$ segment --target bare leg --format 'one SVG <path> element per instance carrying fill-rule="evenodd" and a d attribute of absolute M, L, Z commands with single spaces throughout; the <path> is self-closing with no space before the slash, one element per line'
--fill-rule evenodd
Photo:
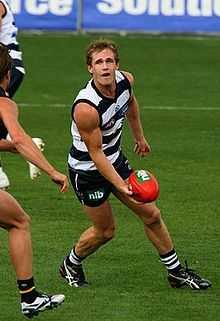
<path fill-rule="evenodd" d="M 173 244 L 170 236 L 166 226 L 160 215 L 160 212 L 155 203 L 139 205 L 140 204 L 135 204 L 117 191 L 114 191 L 115 196 L 128 207 L 143 221 L 144 225 L 144 229 L 147 236 L 161 255 L 165 254 L 173 249 Z"/>
<path fill-rule="evenodd" d="M 85 257 L 94 252 L 101 246 L 113 238 L 115 226 L 111 208 L 107 201 L 97 207 L 92 207 L 84 206 L 84 209 L 87 215 L 91 220 L 94 225 L 89 228 L 83 232 L 75 246 L 75 250 L 77 255 L 81 257 Z"/>
<path fill-rule="evenodd" d="M 9 236 L 9 248 L 11 260 L 15 270 L 17 279 L 28 279 L 32 277 L 32 248 L 30 232 L 29 227 L 30 218 L 24 211 L 15 199 L 8 193 L 4 191 L 0 191 L 0 225 L 8 230 Z"/>

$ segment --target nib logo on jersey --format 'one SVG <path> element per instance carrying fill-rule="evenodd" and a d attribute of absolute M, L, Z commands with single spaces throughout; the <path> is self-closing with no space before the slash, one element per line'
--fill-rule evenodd
<path fill-rule="evenodd" d="M 88 196 L 89 200 L 93 200 L 95 201 L 99 200 L 103 198 L 104 194 L 103 190 L 98 190 L 94 191 L 88 192 Z"/>

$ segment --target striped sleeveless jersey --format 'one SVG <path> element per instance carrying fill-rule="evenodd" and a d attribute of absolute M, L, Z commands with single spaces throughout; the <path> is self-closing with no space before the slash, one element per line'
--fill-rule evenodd
<path fill-rule="evenodd" d="M 92 79 L 88 82 L 85 88 L 80 91 L 73 104 L 73 110 L 77 103 L 84 102 L 94 107 L 99 114 L 100 120 L 100 128 L 102 135 L 102 149 L 109 161 L 113 164 L 117 161 L 121 151 L 120 145 L 122 129 L 126 113 L 128 109 L 128 104 L 131 97 L 131 87 L 129 81 L 122 72 L 116 70 L 116 93 L 115 98 L 108 98 L 103 96 L 96 87 Z M 71 128 L 71 132 L 73 140 L 71 149 L 70 150 L 68 158 L 68 165 L 75 170 L 82 170 L 86 171 L 91 170 L 98 170 L 90 157 L 86 146 L 81 138 L 73 118 Z"/>

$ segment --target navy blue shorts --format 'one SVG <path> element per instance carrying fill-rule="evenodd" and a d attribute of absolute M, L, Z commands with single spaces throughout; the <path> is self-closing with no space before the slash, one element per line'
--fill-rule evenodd
<path fill-rule="evenodd" d="M 96 207 L 100 205 L 107 200 L 110 194 L 115 187 L 107 180 L 96 170 L 90 171 L 75 170 L 69 167 L 69 177 L 77 197 L 82 204 L 92 207 Z M 132 169 L 127 159 L 121 154 L 113 165 L 118 174 L 125 180 L 131 175 Z"/>

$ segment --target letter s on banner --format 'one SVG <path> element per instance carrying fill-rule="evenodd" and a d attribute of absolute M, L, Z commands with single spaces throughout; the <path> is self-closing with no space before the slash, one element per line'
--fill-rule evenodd
<path fill-rule="evenodd" d="M 106 14 L 119 14 L 124 10 L 126 14 L 135 15 L 140 15 L 145 13 L 147 9 L 147 6 L 148 0 L 102 0 L 101 2 L 97 3 L 97 8 L 101 13 Z"/>
<path fill-rule="evenodd" d="M 118 14 L 122 11 L 123 7 L 123 0 L 104 0 L 98 3 L 97 4 L 97 8 L 101 13 L 108 14 Z"/>

